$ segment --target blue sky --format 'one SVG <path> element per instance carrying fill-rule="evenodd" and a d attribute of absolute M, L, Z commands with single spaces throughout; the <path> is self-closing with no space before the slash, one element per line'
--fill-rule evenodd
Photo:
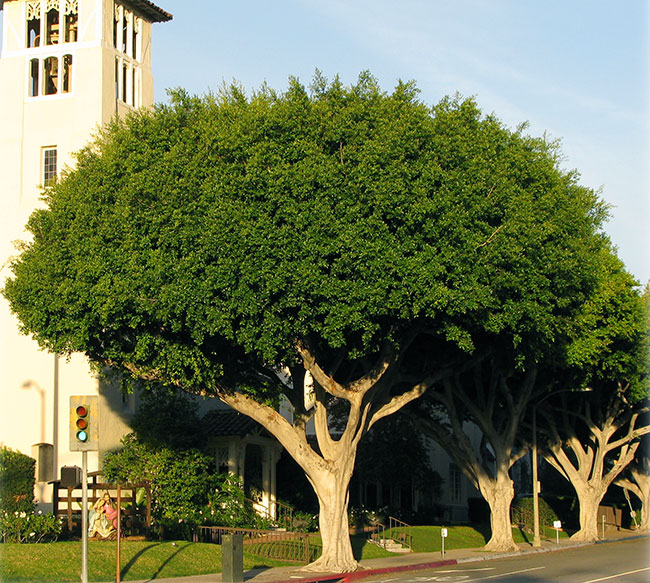
<path fill-rule="evenodd" d="M 236 79 L 250 90 L 265 82 L 278 90 L 286 87 L 288 76 L 296 76 L 307 85 L 318 67 L 329 79 L 338 73 L 345 84 L 354 82 L 360 71 L 369 69 L 387 91 L 400 79 L 417 81 L 423 101 L 434 104 L 447 94 L 474 96 L 485 113 L 494 113 L 510 127 L 529 120 L 531 134 L 561 139 L 566 168 L 580 171 L 582 184 L 602 191 L 601 197 L 612 205 L 612 217 L 606 228 L 626 265 L 643 284 L 650 279 L 650 92 L 650 2 L 639 0 L 404 0 L 283 0 L 275 1 L 153 0 L 175 17 L 171 22 L 154 26 L 154 70 L 157 101 L 165 101 L 167 87 L 182 86 L 192 93 L 202 93 Z"/>

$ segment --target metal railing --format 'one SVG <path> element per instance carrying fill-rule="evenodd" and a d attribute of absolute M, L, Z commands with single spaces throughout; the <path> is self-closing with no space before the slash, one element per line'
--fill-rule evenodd
<path fill-rule="evenodd" d="M 313 562 L 323 551 L 319 540 L 307 533 L 300 533 L 284 531 L 275 531 L 215 526 L 200 526 L 194 536 L 194 541 L 221 544 L 223 535 L 236 534 L 243 534 L 243 543 L 247 552 L 263 557 L 305 563 Z"/>
<path fill-rule="evenodd" d="M 402 545 L 412 551 L 412 526 L 394 517 L 389 516 L 389 523 L 388 528 L 382 523 L 374 523 L 371 533 L 371 540 L 383 548 L 387 548 L 389 540 L 394 541 Z"/>
<path fill-rule="evenodd" d="M 411 551 L 412 551 L 412 526 L 396 518 L 389 516 L 389 534 L 390 538 L 400 543 Z"/>
<path fill-rule="evenodd" d="M 246 499 L 252 506 L 257 513 L 272 524 L 284 528 L 290 529 L 293 525 L 293 513 L 294 509 L 288 505 L 278 501 L 271 501 L 268 509 L 261 502 L 246 498 Z"/>

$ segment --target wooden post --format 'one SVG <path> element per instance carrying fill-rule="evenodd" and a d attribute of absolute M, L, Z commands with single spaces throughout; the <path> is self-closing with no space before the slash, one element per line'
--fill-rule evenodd
<path fill-rule="evenodd" d="M 73 528 L 72 507 L 72 493 L 73 489 L 68 487 L 67 492 L 67 509 L 68 531 L 72 532 Z"/>

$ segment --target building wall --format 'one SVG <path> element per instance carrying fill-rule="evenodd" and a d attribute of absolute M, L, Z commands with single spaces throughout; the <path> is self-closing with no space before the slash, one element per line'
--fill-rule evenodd
<path fill-rule="evenodd" d="M 0 0 L 3 13 L 3 44 L 0 56 L 0 268 L 0 286 L 10 274 L 8 265 L 16 253 L 14 242 L 28 238 L 24 228 L 31 211 L 42 206 L 43 147 L 57 147 L 57 171 L 74 164 L 73 153 L 85 146 L 100 127 L 118 113 L 122 115 L 135 109 L 132 105 L 121 102 L 116 96 L 115 59 L 132 64 L 137 61 L 115 49 L 113 42 L 113 18 L 115 11 L 113 0 L 78 0 L 77 41 L 27 48 L 26 0 Z M 65 465 L 81 465 L 81 454 L 68 451 L 69 395 L 100 395 L 100 451 L 89 454 L 89 471 L 97 470 L 102 452 L 118 447 L 120 438 L 128 429 L 128 420 L 134 409 L 133 398 L 123 399 L 116 387 L 100 382 L 82 355 L 74 355 L 67 360 L 41 350 L 33 340 L 19 333 L 19 324 L 4 298 L 0 300 L 0 444 L 31 456 L 33 443 L 50 443 L 54 445 L 54 464 L 51 479 L 59 478 L 58 468 Z M 30 60 L 63 55 L 72 55 L 71 91 L 52 95 L 30 96 Z M 142 19 L 138 45 L 141 50 L 137 56 L 139 103 L 145 106 L 153 105 L 153 78 L 151 72 L 151 22 Z M 45 509 L 51 501 L 51 487 L 40 481 L 34 493 Z"/>

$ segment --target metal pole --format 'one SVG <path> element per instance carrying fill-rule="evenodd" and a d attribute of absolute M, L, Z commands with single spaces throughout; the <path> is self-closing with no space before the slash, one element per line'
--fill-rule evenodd
<path fill-rule="evenodd" d="M 539 528 L 539 503 L 538 494 L 539 490 L 538 473 L 537 445 L 536 426 L 536 406 L 533 409 L 533 434 L 532 457 L 532 469 L 533 491 L 533 511 L 534 517 L 533 536 L 533 547 L 541 547 L 541 542 Z"/>
<path fill-rule="evenodd" d="M 52 480 L 55 481 L 58 479 L 58 454 L 59 426 L 58 422 L 59 410 L 59 356 L 55 352 L 54 357 L 53 392 L 53 444 L 53 473 Z"/>
<path fill-rule="evenodd" d="M 81 582 L 82 583 L 88 583 L 88 500 L 87 477 L 87 451 L 82 451 L 82 523 L 81 527 L 82 531 L 82 535 L 81 539 L 82 545 Z"/>
<path fill-rule="evenodd" d="M 116 561 L 116 583 L 121 583 L 120 555 L 121 523 L 121 487 L 118 483 L 117 488 L 117 538 Z"/>

